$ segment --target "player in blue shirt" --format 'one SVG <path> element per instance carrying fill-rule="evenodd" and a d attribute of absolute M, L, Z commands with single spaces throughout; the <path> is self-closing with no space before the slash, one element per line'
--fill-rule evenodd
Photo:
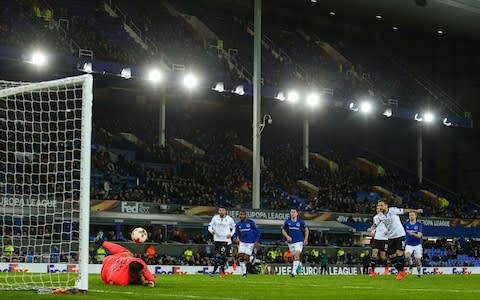
<path fill-rule="evenodd" d="M 309 232 L 308 228 L 305 223 L 302 219 L 298 218 L 298 211 L 295 207 L 290 210 L 290 217 L 285 221 L 282 229 L 282 233 L 285 237 L 287 241 L 290 252 L 293 252 L 294 258 L 293 265 L 291 275 L 293 277 L 299 273 L 298 270 L 300 263 L 301 254 L 303 250 L 303 246 L 308 244 L 308 238 Z"/>
<path fill-rule="evenodd" d="M 423 253 L 422 243 L 423 231 L 423 225 L 417 221 L 417 214 L 414 212 L 409 212 L 409 219 L 404 224 L 405 229 L 406 233 L 406 240 L 405 255 L 407 263 L 411 273 L 413 268 L 411 256 L 413 254 L 415 258 L 415 262 L 418 272 L 417 277 L 420 277 L 421 269 L 421 261 Z"/>
<path fill-rule="evenodd" d="M 233 237 L 239 244 L 239 251 L 238 249 L 240 265 L 242 272 L 242 276 L 245 277 L 247 276 L 246 262 L 250 262 L 250 257 L 252 254 L 254 247 L 258 247 L 258 244 L 260 236 L 260 230 L 257 226 L 255 222 L 247 218 L 246 211 L 241 211 L 239 216 L 240 220 L 235 226 L 235 233 Z"/>

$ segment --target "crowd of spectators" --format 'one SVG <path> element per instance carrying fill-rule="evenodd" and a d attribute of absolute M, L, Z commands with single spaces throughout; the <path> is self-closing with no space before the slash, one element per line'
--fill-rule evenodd
<path fill-rule="evenodd" d="M 147 244 L 133 251 L 135 255 L 145 260 L 148 264 L 171 265 L 210 265 L 214 252 L 212 241 L 207 241 L 201 233 L 177 227 L 164 231 L 166 227 L 159 225 L 154 225 L 151 230 Z M 77 263 L 77 253 L 60 250 L 53 241 L 67 238 L 61 235 L 57 227 L 46 225 L 38 228 L 32 226 L 30 232 L 18 232 L 17 238 L 33 237 L 43 239 L 42 246 L 32 246 L 28 245 L 16 246 L 12 243 L 6 242 L 9 238 L 8 228 L 3 228 L 1 233 L 4 240 L 0 253 L 1 262 Z M 443 237 L 435 240 L 424 240 L 424 250 L 422 263 L 424 267 L 468 267 L 480 265 L 480 246 L 476 240 L 463 238 L 453 239 Z M 353 266 L 361 264 L 364 256 L 369 255 L 369 251 L 363 247 L 355 247 L 352 235 L 320 234 L 313 230 L 309 240 L 309 246 L 302 256 L 303 263 L 311 263 L 318 264 L 322 256 L 326 255 L 329 264 L 335 264 Z M 292 257 L 285 245 L 285 240 L 271 241 L 264 240 L 255 252 L 255 257 L 259 262 L 270 263 L 286 263 L 291 262 Z M 127 233 L 120 231 L 118 235 L 115 230 L 108 230 L 103 234 L 104 240 L 116 242 L 128 242 Z M 91 248 L 90 263 L 100 263 L 108 253 L 102 248 Z M 155 245 L 164 244 L 177 246 L 177 251 L 160 253 Z M 52 247 L 48 253 L 42 250 L 45 246 Z"/>
<path fill-rule="evenodd" d="M 38 255 L 31 252 L 25 251 L 19 253 L 15 252 L 9 253 L 4 252 L 0 252 L 0 262 L 7 263 L 59 263 L 78 264 L 78 258 L 76 254 L 54 252 L 59 250 L 51 249 L 50 255 L 46 254 L 42 254 Z"/>
<path fill-rule="evenodd" d="M 143 201 L 165 204 L 179 204 L 215 206 L 221 204 L 229 207 L 242 206 L 248 207 L 251 202 L 251 162 L 246 154 L 235 151 L 234 144 L 243 138 L 234 130 L 211 130 L 207 128 L 193 130 L 185 125 L 183 130 L 178 129 L 179 135 L 204 150 L 206 154 L 198 154 L 176 145 L 172 139 L 168 141 L 167 146 L 163 148 L 154 143 L 155 138 L 147 135 L 141 143 L 133 143 L 120 136 L 121 128 L 102 128 L 95 124 L 92 157 L 92 198 L 97 199 Z M 261 188 L 262 208 L 285 209 L 293 205 L 309 211 L 329 211 L 368 214 L 374 211 L 375 200 L 362 195 L 367 195 L 375 184 L 403 196 L 395 205 L 409 207 L 423 207 L 425 216 L 464 217 L 476 217 L 475 211 L 469 212 L 466 208 L 467 203 L 459 199 L 450 199 L 450 205 L 445 209 L 425 201 L 416 192 L 420 187 L 389 168 L 383 175 L 370 174 L 361 170 L 351 163 L 353 157 L 343 153 L 340 149 L 324 151 L 325 156 L 338 164 L 338 170 L 334 171 L 312 161 L 308 170 L 302 166 L 300 145 L 294 144 L 271 145 L 265 149 Z M 79 183 L 79 178 L 66 178 L 70 172 L 60 172 L 79 168 L 78 152 L 73 145 L 58 143 L 42 144 L 38 141 L 33 144 L 39 149 L 27 149 L 19 148 L 23 143 L 9 143 L 5 145 L 10 150 L 7 164 L 2 164 L 1 179 L 16 185 L 3 184 L 7 191 L 18 194 L 30 193 L 53 194 L 66 199 L 76 197 L 72 192 Z M 38 170 L 23 170 L 25 160 L 39 160 Z M 310 191 L 298 184 L 299 179 L 308 181 L 318 188 L 318 192 Z M 120 151 L 124 146 L 139 155 L 137 159 L 128 158 Z M 18 153 L 28 153 L 33 150 L 42 154 L 34 157 L 18 157 Z M 33 172 L 32 176 L 22 176 L 21 172 Z M 56 151 L 58 155 L 46 154 L 47 150 Z M 61 183 L 73 179 L 73 185 Z M 6 162 L 5 152 L 0 158 Z"/>
<path fill-rule="evenodd" d="M 429 267 L 437 267 L 452 266 L 461 267 L 476 266 L 480 265 L 480 245 L 472 239 L 466 239 L 463 237 L 456 239 L 451 239 L 443 237 L 434 241 L 426 240 L 424 244 L 423 265 Z"/>
<path fill-rule="evenodd" d="M 455 243 L 447 244 L 439 247 L 430 248 L 426 245 L 422 262 L 423 267 L 471 267 L 480 265 L 480 248 L 471 242 L 472 247 L 466 249 L 456 248 Z M 152 265 L 179 265 L 208 266 L 212 265 L 211 258 L 213 257 L 212 246 L 206 246 L 204 251 L 193 251 L 191 247 L 187 246 L 182 248 L 181 252 L 173 254 L 158 253 L 155 247 L 151 245 L 146 247 L 144 253 L 134 253 L 135 256 L 144 259 L 147 264 Z M 6 245 L 0 252 L 1 262 L 24 263 L 79 263 L 75 253 L 62 252 L 54 245 L 48 255 L 36 254 L 32 251 L 22 250 L 16 250 L 12 245 Z M 322 255 L 326 255 L 328 264 L 332 264 L 353 266 L 361 264 L 363 256 L 369 255 L 369 251 L 360 249 L 341 247 L 336 247 L 334 255 L 330 248 L 322 248 L 329 250 L 320 252 L 318 248 L 310 248 L 302 254 L 302 262 L 305 264 L 319 264 Z M 274 247 L 266 246 L 258 249 L 255 253 L 255 259 L 264 263 L 291 263 L 293 256 L 287 248 L 278 246 Z M 100 247 L 90 254 L 90 263 L 101 263 L 104 257 L 109 254 Z M 440 254 L 430 254 L 432 249 L 438 249 Z M 383 265 L 384 261 L 378 264 Z"/>
<path fill-rule="evenodd" d="M 273 208 L 278 208 L 278 200 L 287 195 L 287 199 L 294 195 L 306 200 L 305 210 L 315 210 L 362 214 L 371 214 L 375 209 L 375 200 L 385 195 L 379 194 L 372 199 L 366 196 L 372 191 L 372 186 L 380 186 L 402 197 L 395 197 L 393 205 L 404 207 L 422 207 L 424 211 L 422 215 L 427 217 L 438 216 L 461 218 L 474 218 L 479 214 L 475 211 L 468 212 L 468 205 L 461 196 L 451 199 L 451 203 L 447 208 L 443 208 L 430 201 L 424 199 L 422 195 L 418 193 L 419 186 L 412 177 L 402 176 L 396 169 L 389 169 L 382 175 L 372 174 L 362 170 L 352 163 L 354 157 L 345 153 L 339 148 L 334 151 L 326 149 L 323 154 L 329 159 L 338 164 L 338 170 L 332 171 L 324 165 L 311 161 L 308 170 L 303 167 L 301 159 L 301 145 L 292 145 L 288 144 L 276 146 L 266 154 L 268 167 L 265 171 L 266 175 L 266 181 L 269 186 L 280 186 L 283 191 L 278 193 L 279 197 L 274 197 L 266 204 Z M 300 179 L 307 180 L 316 186 L 320 190 L 317 192 L 309 191 L 296 182 Z M 284 201 L 285 206 L 281 207 L 285 210 L 292 201 Z M 274 194 L 270 188 L 267 195 Z"/>
<path fill-rule="evenodd" d="M 108 129 L 97 129 L 94 143 L 99 146 L 93 153 L 93 168 L 103 172 L 105 177 L 92 190 L 94 196 L 101 199 L 136 200 L 153 201 L 159 203 L 179 203 L 193 205 L 205 205 L 248 206 L 251 201 L 251 161 L 240 156 L 232 146 L 243 138 L 235 130 L 206 128 L 193 130 L 187 126 L 175 126 L 177 136 L 206 151 L 204 155 L 195 154 L 191 151 L 177 146 L 173 140 L 168 140 L 165 148 L 159 147 L 154 141 L 155 137 L 144 133 L 154 131 L 146 128 L 136 129 L 134 125 L 124 126 L 132 121 L 108 123 L 103 117 L 101 121 Z M 301 145 L 295 144 L 268 145 L 264 150 L 264 165 L 262 169 L 262 184 L 261 189 L 262 207 L 272 209 L 287 209 L 294 205 L 310 211 L 330 211 L 360 214 L 370 214 L 374 211 L 375 201 L 385 195 L 377 193 L 373 198 L 371 192 L 373 186 L 380 186 L 398 195 L 394 204 L 401 207 L 422 207 L 425 212 L 422 216 L 467 217 L 475 217 L 475 212 L 468 212 L 466 203 L 460 198 L 449 198 L 451 204 L 446 209 L 424 199 L 418 191 L 421 187 L 415 183 L 415 178 L 405 176 L 391 167 L 382 175 L 365 172 L 352 163 L 356 153 L 344 152 L 340 145 L 334 150 L 327 148 L 319 150 L 323 155 L 338 165 L 338 170 L 332 171 L 324 165 L 311 160 L 309 170 L 303 167 L 301 156 Z M 144 139 L 140 145 L 128 145 L 144 158 L 168 166 L 161 169 L 150 169 L 140 162 L 126 159 L 121 155 L 112 155 L 111 149 L 118 147 L 119 140 L 126 142 L 118 136 L 118 131 L 131 129 L 133 133 L 143 133 Z M 297 182 L 299 179 L 306 180 L 318 188 L 318 192 L 309 190 Z M 129 176 L 134 178 L 134 184 L 119 183 L 121 176 Z M 113 184 L 122 188 L 112 189 Z"/>
<path fill-rule="evenodd" d="M 480 265 L 480 253 L 479 246 L 472 241 L 465 241 L 467 247 L 462 250 L 459 245 L 459 241 L 457 240 L 451 243 L 446 242 L 446 239 L 439 239 L 433 247 L 440 251 L 440 255 L 435 254 L 431 258 L 429 254 L 433 248 L 426 244 L 422 263 L 424 267 L 470 267 Z M 144 259 L 147 264 L 172 265 L 211 265 L 211 259 L 213 255 L 212 245 L 208 244 L 201 250 L 194 250 L 188 245 L 182 248 L 180 252 L 173 254 L 158 253 L 156 249 L 151 245 L 147 247 L 143 253 L 135 253 L 136 256 Z M 322 248 L 314 247 L 309 247 L 302 255 L 302 262 L 305 264 L 318 264 L 323 260 L 321 256 L 326 256 L 326 263 L 331 264 L 353 266 L 361 264 L 365 255 L 370 255 L 368 249 L 347 247 L 345 246 L 322 246 Z M 291 263 L 293 258 L 292 253 L 282 245 L 274 246 L 264 245 L 254 252 L 255 259 L 263 263 Z M 93 263 L 100 263 L 106 253 L 102 251 L 92 254 L 91 258 Z M 380 262 L 381 266 L 386 262 Z"/>
<path fill-rule="evenodd" d="M 122 200 L 125 201 L 142 201 L 163 204 L 171 204 L 178 203 L 194 205 L 215 205 L 215 198 L 211 188 L 200 184 L 194 179 L 183 178 L 175 176 L 168 172 L 161 172 L 150 169 L 145 169 L 139 166 L 137 170 L 139 176 L 145 176 L 147 182 L 131 187 L 128 186 L 128 182 L 124 181 L 118 188 L 111 188 L 122 179 L 117 179 L 115 167 L 114 163 L 108 163 L 111 167 L 110 175 L 107 175 L 100 183 L 100 187 L 94 188 L 91 191 L 92 198 L 97 199 Z"/>

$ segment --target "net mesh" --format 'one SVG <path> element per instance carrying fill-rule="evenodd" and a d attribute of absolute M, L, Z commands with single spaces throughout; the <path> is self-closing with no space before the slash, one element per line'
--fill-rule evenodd
<path fill-rule="evenodd" d="M 21 82 L 0 81 L 0 248 L 0 290 L 20 290 L 45 288 L 74 287 L 78 278 L 77 266 L 79 255 L 79 230 L 80 164 L 82 125 L 82 93 L 83 81 L 60 83 L 50 86 L 45 86 Z M 35 263 L 36 267 L 28 271 L 28 265 L 23 263 Z M 67 264 L 67 268 L 60 268 L 60 263 Z"/>

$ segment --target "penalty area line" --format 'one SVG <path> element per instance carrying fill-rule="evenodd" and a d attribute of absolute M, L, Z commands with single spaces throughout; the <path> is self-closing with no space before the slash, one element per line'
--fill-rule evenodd
<path fill-rule="evenodd" d="M 480 293 L 480 290 L 470 290 L 450 289 L 443 289 L 413 288 L 399 288 L 400 291 L 404 291 L 409 292 L 409 291 L 414 292 L 436 292 L 463 293 L 461 292 L 468 293 Z M 383 288 L 372 287 L 366 286 L 342 286 L 342 288 L 349 289 L 366 289 L 379 290 L 383 290 Z"/>
<path fill-rule="evenodd" d="M 437 292 L 442 293 L 440 292 L 455 293 L 480 293 L 480 290 L 475 290 L 467 289 L 463 290 L 461 289 L 434 289 L 424 288 L 426 289 L 420 288 L 399 288 L 399 290 L 409 292 L 409 291 L 414 292 Z M 303 287 L 307 287 L 330 288 L 338 288 L 335 286 L 324 284 L 306 284 L 298 282 L 297 283 L 293 282 L 282 282 L 282 285 L 288 286 Z M 385 289 L 372 286 L 361 286 L 345 285 L 340 288 L 349 289 L 355 289 L 376 290 L 381 290 Z M 272 283 L 262 282 L 241 282 L 245 285 L 269 285 Z"/>
<path fill-rule="evenodd" d="M 431 289 L 413 288 L 401 288 L 398 290 L 405 291 L 422 291 L 441 292 L 445 292 L 458 293 L 462 292 L 469 293 L 480 293 L 480 290 L 470 290 L 452 289 Z"/>
<path fill-rule="evenodd" d="M 249 300 L 245 298 L 233 298 L 205 296 L 186 295 L 184 294 L 169 294 L 159 293 L 155 292 L 155 296 L 159 296 L 175 298 L 199 299 L 230 300 Z M 108 291 L 102 290 L 92 289 L 88 291 L 91 292 L 110 294 L 115 294 L 134 295 L 138 295 L 138 293 L 136 292 L 120 291 Z"/>

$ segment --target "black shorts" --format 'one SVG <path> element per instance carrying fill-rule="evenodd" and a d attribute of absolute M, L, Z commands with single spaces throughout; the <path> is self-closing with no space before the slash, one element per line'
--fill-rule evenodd
<path fill-rule="evenodd" d="M 219 255 L 220 256 L 227 257 L 231 256 L 231 245 L 230 245 L 226 242 L 219 242 L 215 241 L 214 243 L 215 247 L 215 251 L 217 256 Z"/>
<path fill-rule="evenodd" d="M 380 251 L 387 252 L 388 250 L 388 240 L 381 240 L 373 239 L 371 243 L 371 248 L 373 249 L 377 249 Z"/>
<path fill-rule="evenodd" d="M 395 254 L 397 250 L 405 251 L 405 236 L 404 236 L 388 240 L 388 249 L 387 254 L 390 255 Z"/>

